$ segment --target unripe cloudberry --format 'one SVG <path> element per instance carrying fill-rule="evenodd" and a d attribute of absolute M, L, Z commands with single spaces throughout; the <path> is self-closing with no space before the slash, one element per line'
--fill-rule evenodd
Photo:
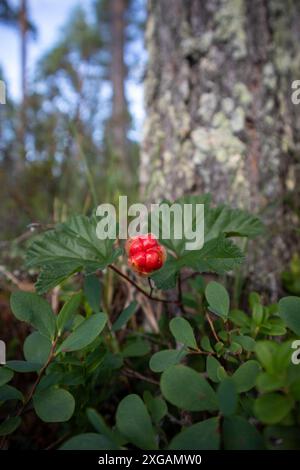
<path fill-rule="evenodd" d="M 162 267 L 166 259 L 166 252 L 164 247 L 160 244 L 153 234 L 149 234 L 136 236 L 127 240 L 125 247 L 126 252 L 128 256 L 128 265 L 139 274 L 143 276 L 147 276 Z"/>

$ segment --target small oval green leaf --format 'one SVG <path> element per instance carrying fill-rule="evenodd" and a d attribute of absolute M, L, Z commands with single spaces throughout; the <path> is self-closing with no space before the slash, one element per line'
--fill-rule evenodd
<path fill-rule="evenodd" d="M 171 320 L 170 325 L 170 330 L 177 341 L 181 343 L 190 348 L 197 349 L 197 343 L 194 334 L 193 330 L 189 322 L 185 319 L 181 317 L 176 317 Z"/>
<path fill-rule="evenodd" d="M 63 422 L 67 421 L 72 417 L 75 407 L 75 402 L 74 398 L 71 393 L 63 389 L 52 387 L 45 390 L 36 393 L 33 397 L 33 404 L 36 412 L 39 417 L 42 421 L 49 422 Z"/>
<path fill-rule="evenodd" d="M 144 450 L 148 450 L 157 449 L 157 446 L 154 432 L 149 414 L 145 405 L 141 398 L 138 395 L 132 394 L 127 396 L 120 402 L 117 410 L 116 419 L 117 426 L 122 435 L 128 439 L 128 441 L 135 445 L 135 446 Z"/>
<path fill-rule="evenodd" d="M 172 404 L 182 409 L 190 411 L 213 410 L 218 409 L 218 403 L 216 395 L 213 389 L 201 374 L 186 366 L 180 365 L 175 365 L 166 369 L 162 375 L 160 385 L 163 396 Z"/>
<path fill-rule="evenodd" d="M 205 290 L 205 295 L 211 311 L 217 315 L 225 319 L 228 317 L 230 304 L 229 294 L 223 285 L 214 281 L 210 281 Z"/>
<path fill-rule="evenodd" d="M 60 346 L 57 352 L 65 352 L 76 351 L 84 348 L 94 341 L 103 329 L 107 321 L 107 315 L 103 313 L 98 313 L 92 315 L 87 319 L 82 322 L 66 339 Z"/>

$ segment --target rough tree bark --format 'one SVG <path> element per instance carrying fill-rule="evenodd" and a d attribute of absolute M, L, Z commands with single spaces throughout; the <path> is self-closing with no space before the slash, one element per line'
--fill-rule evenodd
<path fill-rule="evenodd" d="M 146 116 L 140 174 L 142 192 L 148 200 L 167 196 L 175 198 L 185 193 L 212 192 L 214 202 L 224 202 L 260 213 L 268 226 L 268 236 L 255 243 L 255 251 L 250 244 L 250 274 L 253 287 L 264 286 L 274 298 L 278 291 L 278 275 L 289 258 L 294 234 L 292 227 L 298 223 L 297 211 L 290 208 L 298 204 L 294 197 L 299 179 L 300 121 L 299 108 L 291 103 L 291 83 L 300 75 L 300 2 L 296 0 L 283 1 L 279 0 L 149 0 L 146 38 L 149 60 L 145 85 L 146 95 Z"/>

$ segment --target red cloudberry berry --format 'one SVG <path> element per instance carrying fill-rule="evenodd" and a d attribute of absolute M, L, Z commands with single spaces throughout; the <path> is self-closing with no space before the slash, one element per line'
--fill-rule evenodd
<path fill-rule="evenodd" d="M 131 268 L 139 274 L 143 276 L 147 276 L 162 267 L 166 258 L 166 253 L 165 249 L 152 234 L 142 235 L 136 236 L 127 240 L 125 247 L 126 252 L 128 256 L 128 263 Z"/>

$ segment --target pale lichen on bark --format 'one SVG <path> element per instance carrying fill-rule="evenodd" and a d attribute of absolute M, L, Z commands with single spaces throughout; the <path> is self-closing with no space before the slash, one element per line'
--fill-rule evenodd
<path fill-rule="evenodd" d="M 285 2 L 278 0 L 174 0 L 148 1 L 149 14 L 146 37 L 149 57 L 148 69 L 145 82 L 147 116 L 145 125 L 140 174 L 142 191 L 147 200 L 155 200 L 165 197 L 175 198 L 186 193 L 212 192 L 214 202 L 225 202 L 261 213 L 269 228 L 269 236 L 257 243 L 250 260 L 250 269 L 255 270 L 258 283 L 263 283 L 275 293 L 279 271 L 290 256 L 290 234 L 283 234 L 282 229 L 287 220 L 294 224 L 298 222 L 297 216 L 282 203 L 288 188 L 297 187 L 297 164 L 300 142 L 299 110 L 291 103 L 291 81 L 298 78 L 300 61 L 299 2 L 292 0 Z"/>

